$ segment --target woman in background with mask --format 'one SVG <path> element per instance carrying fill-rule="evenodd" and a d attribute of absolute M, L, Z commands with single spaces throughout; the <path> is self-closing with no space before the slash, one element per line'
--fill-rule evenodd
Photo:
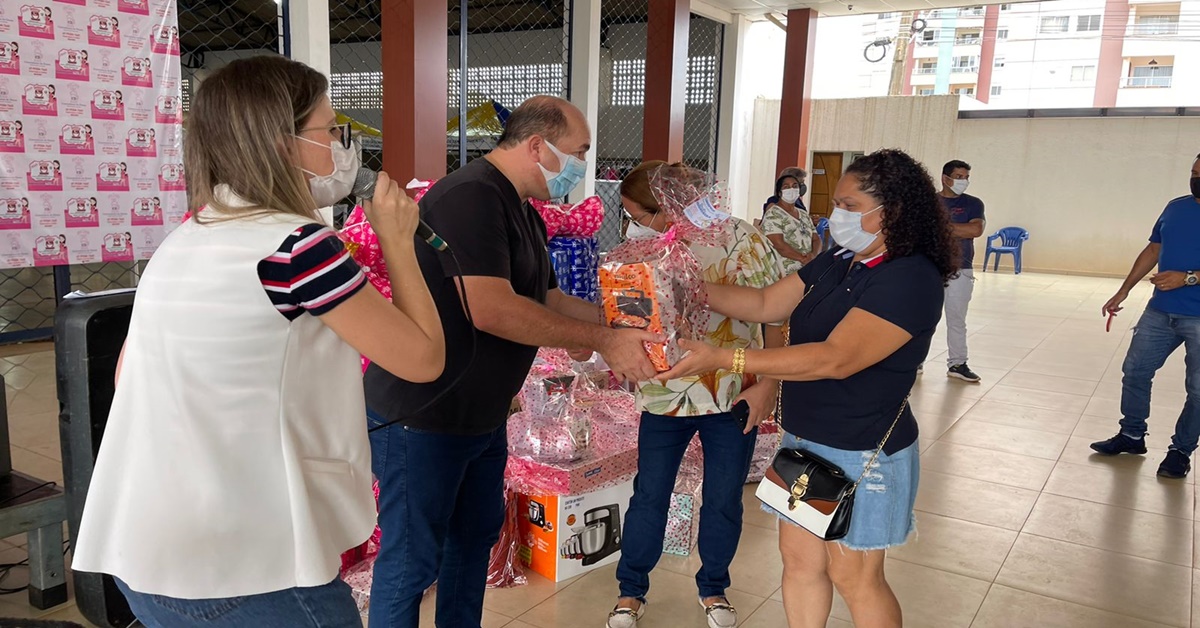
<path fill-rule="evenodd" d="M 645 611 L 650 574 L 662 553 L 669 504 L 683 456 L 694 435 L 699 434 L 704 451 L 703 507 L 700 511 L 699 553 L 702 565 L 696 576 L 699 599 L 711 628 L 731 628 L 737 624 L 736 610 L 724 595 L 730 584 L 729 567 L 741 538 L 743 489 L 757 436 L 757 425 L 774 411 L 779 382 L 714 369 L 711 373 L 664 382 L 642 382 L 636 399 L 642 414 L 638 442 L 639 453 L 638 472 L 622 538 L 622 554 L 617 572 L 621 596 L 606 625 L 610 628 L 633 628 Z M 705 280 L 714 284 L 765 288 L 782 278 L 778 258 L 762 234 L 742 220 L 731 218 L 724 227 L 730 231 L 727 246 L 689 245 L 703 270 Z M 662 161 L 647 161 L 634 168 L 622 182 L 619 193 L 628 219 L 626 238 L 655 238 L 670 228 L 670 219 L 651 192 L 650 177 L 660 167 L 673 168 Z M 726 348 L 762 348 L 783 346 L 781 329 L 713 315 L 706 334 L 709 341 Z M 749 406 L 749 418 L 744 427 L 730 411 L 743 399 Z"/>
<path fill-rule="evenodd" d="M 414 256 L 418 207 L 383 173 L 368 210 L 393 278 L 394 304 L 370 287 L 334 232 L 319 221 L 317 210 L 348 195 L 359 164 L 345 127 L 339 126 L 327 95 L 328 79 L 308 66 L 281 57 L 265 56 L 234 61 L 210 75 L 194 97 L 185 151 L 193 218 L 174 230 L 157 251 L 140 281 L 127 339 L 118 364 L 116 390 L 73 556 L 75 570 L 112 574 L 142 624 L 149 627 L 230 626 L 359 628 L 362 622 L 348 586 L 338 579 L 341 553 L 370 537 L 376 523 L 359 353 L 401 377 L 424 382 L 440 376 L 445 355 L 441 325 Z"/>
<path fill-rule="evenodd" d="M 792 274 L 817 257 L 822 248 L 821 241 L 806 207 L 801 199 L 807 190 L 805 182 L 807 174 L 803 169 L 791 167 L 783 170 L 775 183 L 775 202 L 766 208 L 762 222 L 762 229 L 780 255 L 784 258 L 783 264 L 786 274 Z"/>
<path fill-rule="evenodd" d="M 710 285 L 710 307 L 728 316 L 766 322 L 790 315 L 790 346 L 784 349 L 740 352 L 696 342 L 680 341 L 691 354 L 663 376 L 681 377 L 743 362 L 747 373 L 784 380 L 782 405 L 783 447 L 802 450 L 828 461 L 856 480 L 877 449 L 883 450 L 856 492 L 848 535 L 831 543 L 783 519 L 779 537 L 784 566 L 782 594 L 790 628 L 825 627 L 830 611 L 834 586 L 848 604 L 855 625 L 864 628 L 901 627 L 901 609 L 884 576 L 885 550 L 905 543 L 915 526 L 913 511 L 919 472 L 917 422 L 906 402 L 941 316 L 945 283 L 956 271 L 956 246 L 929 174 L 921 164 L 899 150 L 883 150 L 854 161 L 836 187 L 831 229 L 837 247 L 766 290 Z"/>

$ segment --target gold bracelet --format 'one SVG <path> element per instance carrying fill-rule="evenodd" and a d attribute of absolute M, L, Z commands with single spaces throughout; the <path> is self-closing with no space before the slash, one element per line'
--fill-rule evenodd
<path fill-rule="evenodd" d="M 732 363 L 731 373 L 740 375 L 745 373 L 746 359 L 746 350 L 743 348 L 738 348 L 734 350 L 733 365 Z"/>

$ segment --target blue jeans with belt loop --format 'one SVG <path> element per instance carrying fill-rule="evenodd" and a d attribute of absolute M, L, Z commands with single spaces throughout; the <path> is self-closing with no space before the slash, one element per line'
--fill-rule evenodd
<path fill-rule="evenodd" d="M 1185 362 L 1186 370 L 1185 378 L 1186 400 L 1176 424 L 1171 447 L 1189 455 L 1194 452 L 1200 439 L 1200 317 L 1169 314 L 1148 306 L 1134 329 L 1134 334 L 1123 365 L 1121 410 L 1123 417 L 1120 422 L 1122 434 L 1135 438 L 1143 438 L 1147 431 L 1147 422 L 1151 409 L 1151 391 L 1153 378 L 1172 353 L 1182 345 L 1186 352 Z"/>
<path fill-rule="evenodd" d="M 649 576 L 662 554 L 670 500 L 683 456 L 694 435 L 699 433 L 704 455 L 704 475 L 699 523 L 698 549 L 702 564 L 696 575 L 699 597 L 704 598 L 724 596 L 731 583 L 729 568 L 740 541 L 743 519 L 743 490 L 752 458 L 758 428 L 745 435 L 736 418 L 727 413 L 690 417 L 673 417 L 643 413 L 639 430 L 638 451 L 638 470 L 622 539 L 622 553 L 616 574 L 620 585 L 620 596 L 644 600 L 649 590 Z"/>

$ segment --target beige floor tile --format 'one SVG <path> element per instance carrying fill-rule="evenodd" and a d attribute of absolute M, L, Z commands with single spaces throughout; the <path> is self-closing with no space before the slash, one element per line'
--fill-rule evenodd
<path fill-rule="evenodd" d="M 1065 435 L 978 421 L 960 421 L 944 434 L 939 440 L 960 444 L 1052 460 L 1058 460 L 1069 438 Z"/>
<path fill-rule="evenodd" d="M 1192 597 L 1191 626 L 1194 628 L 1200 625 L 1200 570 L 1193 570 L 1193 590 Z"/>
<path fill-rule="evenodd" d="M 1080 419 L 1080 413 L 1062 411 L 1018 405 L 983 399 L 964 415 L 963 420 L 979 421 L 1061 434 L 1071 434 Z"/>
<path fill-rule="evenodd" d="M 952 418 L 959 418 L 969 410 L 976 403 L 978 399 L 968 398 L 952 394 L 939 394 L 915 392 L 909 400 L 914 412 L 918 415 L 923 413 Z"/>
<path fill-rule="evenodd" d="M 1067 393 L 1076 395 L 1091 396 L 1096 390 L 1099 384 L 1094 381 L 1065 377 L 1018 372 L 1011 372 L 1003 378 L 1000 384 L 1013 387 Z"/>
<path fill-rule="evenodd" d="M 971 628 L 1013 628 L 1017 626 L 1065 628 L 1164 628 L 1163 624 L 1149 622 L 999 585 L 994 585 L 988 594 Z"/>
<path fill-rule="evenodd" d="M 744 528 L 752 526 L 774 530 L 778 529 L 778 517 L 762 510 L 760 501 L 755 495 L 757 483 L 746 485 L 743 490 L 743 535 L 747 534 Z"/>
<path fill-rule="evenodd" d="M 939 438 L 956 423 L 961 419 L 957 417 L 950 417 L 924 412 L 920 408 L 914 408 L 914 415 L 917 420 L 920 436 L 935 440 Z"/>
<path fill-rule="evenodd" d="M 738 549 L 730 568 L 731 588 L 758 596 L 762 596 L 780 587 L 782 575 L 782 564 L 780 559 L 777 530 L 753 526 L 744 526 Z M 692 578 L 702 565 L 698 551 L 694 551 L 691 555 L 684 557 L 664 554 L 659 563 L 659 567 Z"/>
<path fill-rule="evenodd" d="M 13 469 L 46 481 L 55 481 L 61 485 L 63 478 L 63 472 L 62 463 L 49 457 L 13 445 L 11 450 Z"/>
<path fill-rule="evenodd" d="M 542 603 L 516 618 L 537 628 L 551 628 L 593 624 L 600 626 L 617 599 L 617 587 L 615 579 L 615 564 L 590 572 Z M 648 608 L 643 620 L 639 621 L 639 628 L 661 628 L 692 625 L 703 626 L 706 622 L 703 608 L 699 606 L 693 578 L 660 569 L 652 573 Z M 745 618 L 752 615 L 766 599 L 730 589 L 727 597 Z"/>
<path fill-rule="evenodd" d="M 1159 399 L 1154 398 L 1151 405 L 1151 412 L 1148 421 L 1152 428 L 1156 426 L 1161 430 L 1172 431 L 1184 404 L 1171 404 Z M 1092 396 L 1083 411 L 1083 415 L 1120 420 L 1123 415 L 1120 409 L 1119 390 L 1117 398 L 1109 398 Z"/>
<path fill-rule="evenodd" d="M 901 561 L 889 559 L 886 566 L 886 576 L 901 605 L 904 617 L 904 626 L 911 628 L 965 628 L 969 627 L 990 586 L 988 582 Z M 843 599 L 835 595 L 833 617 L 847 621 L 852 619 Z"/>
<path fill-rule="evenodd" d="M 1072 414 L 1080 415 L 1089 402 L 1089 397 L 1061 392 L 1056 392 L 1016 387 L 1002 384 L 997 386 L 984 397 L 985 400 L 1057 411 Z"/>
<path fill-rule="evenodd" d="M 990 582 L 996 577 L 1017 536 L 1017 532 L 923 512 L 916 512 L 918 534 L 906 544 L 889 550 L 888 556 L 895 559 Z"/>
<path fill-rule="evenodd" d="M 1015 531 L 1019 531 L 1026 520 L 1038 496 L 1037 492 L 1009 486 L 1005 486 L 959 476 L 928 471 L 922 472 L 916 505 L 917 510 Z"/>
<path fill-rule="evenodd" d="M 1065 462 L 1060 462 L 1050 476 L 1044 492 L 1084 500 L 1192 520 L 1194 515 L 1195 493 L 1194 486 L 1178 480 L 1168 480 L 1130 473 L 1126 470 Z"/>
<path fill-rule="evenodd" d="M 1190 520 L 1149 513 L 1049 494 L 1042 494 L 1021 532 L 1187 567 L 1192 567 L 1193 524 Z"/>
<path fill-rule="evenodd" d="M 1100 382 L 1107 369 L 1107 364 L 1101 360 L 1059 360 L 1027 358 L 1013 368 L 1014 371 L 1039 375 L 1061 375 L 1069 372 L 1075 378 Z"/>
<path fill-rule="evenodd" d="M 516 618 L 545 601 L 577 581 L 579 577 L 556 583 L 551 582 L 538 574 L 527 570 L 526 575 L 529 584 L 521 587 L 504 588 L 487 590 L 484 603 L 485 609 L 502 615 Z M 615 567 L 612 567 L 610 574 L 615 572 Z"/>
<path fill-rule="evenodd" d="M 1041 491 L 1055 465 L 1055 461 L 953 443 L 941 440 L 920 455 L 922 469 L 1036 491 Z"/>
<path fill-rule="evenodd" d="M 1006 586 L 1095 608 L 1174 626 L 1187 627 L 1190 615 L 1191 569 L 1060 541 L 1022 534 L 1018 539 L 996 582 Z"/>

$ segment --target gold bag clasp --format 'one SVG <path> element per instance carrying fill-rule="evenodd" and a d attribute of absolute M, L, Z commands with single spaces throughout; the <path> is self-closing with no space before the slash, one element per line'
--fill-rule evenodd
<path fill-rule="evenodd" d="M 799 476 L 791 486 L 790 496 L 788 500 L 788 506 L 789 510 L 794 510 L 797 504 L 803 497 L 807 493 L 809 481 L 809 475 L 805 473 Z"/>

